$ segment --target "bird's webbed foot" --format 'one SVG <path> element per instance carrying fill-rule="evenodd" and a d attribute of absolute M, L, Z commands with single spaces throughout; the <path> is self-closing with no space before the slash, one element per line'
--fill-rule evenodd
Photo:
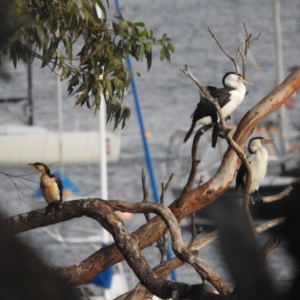
<path fill-rule="evenodd" d="M 224 139 L 226 135 L 227 136 L 232 130 L 232 129 L 227 127 L 222 131 L 220 131 L 218 135 L 219 137 Z"/>
<path fill-rule="evenodd" d="M 262 197 L 260 195 L 258 190 L 255 190 L 254 194 L 253 199 L 255 203 L 262 203 L 263 201 L 262 202 Z"/>
<path fill-rule="evenodd" d="M 48 203 L 47 207 L 45 209 L 44 215 L 46 215 L 50 213 L 53 209 L 55 210 L 59 210 L 59 202 L 57 201 L 58 202 L 54 202 Z"/>

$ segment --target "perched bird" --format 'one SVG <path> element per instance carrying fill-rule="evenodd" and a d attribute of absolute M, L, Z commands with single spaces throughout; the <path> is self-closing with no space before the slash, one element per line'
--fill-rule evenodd
<path fill-rule="evenodd" d="M 30 162 L 28 165 L 36 169 L 42 173 L 40 180 L 40 185 L 42 193 L 44 198 L 48 204 L 46 208 L 45 214 L 48 214 L 51 210 L 52 208 L 57 209 L 59 204 L 62 200 L 63 186 L 61 180 L 54 175 L 50 173 L 50 170 L 45 164 L 37 162 L 32 164 Z"/>
<path fill-rule="evenodd" d="M 219 89 L 211 86 L 204 87 L 209 94 L 215 99 L 217 100 L 222 110 L 223 116 L 225 119 L 240 105 L 244 98 L 246 93 L 246 88 L 244 84 L 252 85 L 252 83 L 247 81 L 239 74 L 235 72 L 228 72 L 223 76 L 222 82 L 224 87 Z M 200 92 L 200 101 L 197 106 L 196 110 L 192 113 L 192 122 L 191 126 L 184 139 L 184 143 L 188 140 L 194 129 L 198 125 L 206 125 L 213 124 L 214 128 L 212 136 L 212 147 L 215 147 L 217 140 L 219 129 L 219 117 L 216 110 L 214 105 L 212 104 L 210 100 L 206 98 L 203 92 Z"/>
<path fill-rule="evenodd" d="M 254 137 L 249 140 L 248 146 L 248 150 L 250 154 L 247 159 L 251 167 L 252 173 L 252 181 L 250 187 L 249 194 L 255 193 L 254 195 L 254 199 L 257 203 L 261 201 L 261 197 L 259 194 L 259 187 L 265 176 L 267 170 L 268 158 L 268 154 L 267 150 L 262 146 L 265 144 L 272 143 L 272 140 L 267 140 L 262 137 Z M 236 178 L 236 193 L 239 189 L 244 190 L 245 186 L 246 178 L 246 168 L 244 163 L 242 163 L 237 173 Z"/>

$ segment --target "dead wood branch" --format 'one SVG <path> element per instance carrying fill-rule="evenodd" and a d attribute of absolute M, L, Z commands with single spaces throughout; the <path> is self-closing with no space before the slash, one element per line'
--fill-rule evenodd
<path fill-rule="evenodd" d="M 174 202 L 170 207 L 178 221 L 195 211 L 213 202 L 228 188 L 234 177 L 239 161 L 239 159 L 235 152 L 229 147 L 224 155 L 222 162 L 216 174 L 208 181 L 200 186 L 193 189 L 185 195 L 185 200 L 182 206 L 175 206 Z M 243 117 L 232 139 L 241 147 L 245 147 L 244 146 L 250 135 L 259 122 L 278 108 L 300 87 L 300 67 L 293 71 L 280 85 L 266 96 Z M 71 278 L 74 285 L 78 284 L 85 283 L 110 266 L 116 264 L 124 259 L 115 243 L 101 249 L 92 255 L 85 261 L 74 266 L 60 268 L 61 274 L 66 278 Z M 16 233 L 47 225 L 53 224 L 71 219 L 75 217 L 81 217 L 85 211 L 86 199 L 83 203 L 79 200 L 74 204 L 67 202 L 60 206 L 62 208 L 54 215 L 43 216 L 44 210 L 40 210 L 15 216 L 5 220 Z M 167 231 L 167 227 L 160 217 L 154 217 L 149 223 L 141 227 L 131 235 L 136 242 L 141 250 L 152 244 Z M 82 271 L 76 272 L 77 268 Z M 72 278 L 69 274 L 75 275 Z"/>
<path fill-rule="evenodd" d="M 279 200 L 283 199 L 283 198 L 288 196 L 293 189 L 294 188 L 290 185 L 281 192 L 275 195 L 271 196 L 262 197 L 262 202 L 264 203 L 268 203 Z"/>
<path fill-rule="evenodd" d="M 158 276 L 163 278 L 168 275 L 169 275 L 171 271 L 182 266 L 184 262 L 176 257 L 155 267 L 153 270 Z M 192 242 L 188 247 L 188 248 L 195 256 L 199 250 L 219 237 L 217 229 L 212 232 L 201 238 L 196 241 Z M 278 218 L 269 221 L 260 225 L 256 227 L 256 232 L 259 233 L 265 232 L 267 230 L 276 227 L 284 222 L 285 218 Z M 143 293 L 143 299 L 147 299 L 153 296 L 143 285 L 140 284 L 133 290 L 137 292 L 136 296 Z M 118 300 L 123 299 L 123 295 L 122 297 L 117 299 Z M 269 255 L 265 258 L 268 259 Z"/>
<path fill-rule="evenodd" d="M 161 263 L 167 260 L 168 242 L 168 236 L 166 233 L 163 238 L 163 242 L 158 242 L 158 247 L 161 253 Z M 168 181 L 166 185 L 163 183 L 161 183 L 161 188 L 162 188 L 161 192 L 160 201 L 161 204 L 164 204 L 164 196 L 174 176 L 174 174 L 173 172 L 170 176 Z M 158 241 L 160 241 L 159 239 Z"/>
<path fill-rule="evenodd" d="M 263 245 L 261 250 L 262 254 L 262 258 L 264 262 L 266 262 L 270 256 L 273 251 L 278 247 L 281 241 L 281 239 L 277 237 L 270 237 L 267 242 Z"/>
<path fill-rule="evenodd" d="M 18 232 L 24 231 L 22 221 L 34 228 L 56 223 L 54 219 L 61 221 L 85 215 L 95 219 L 108 231 L 112 234 L 118 249 L 124 256 L 129 266 L 132 268 L 142 284 L 146 286 L 151 292 L 163 297 L 170 297 L 171 289 L 166 296 L 166 288 L 162 282 L 158 281 L 157 277 L 140 251 L 134 237 L 130 235 L 122 222 L 114 212 L 117 211 L 139 213 L 154 213 L 159 215 L 165 222 L 168 226 L 172 237 L 172 247 L 174 252 L 178 258 L 194 267 L 198 274 L 213 285 L 221 294 L 225 295 L 230 293 L 229 289 L 223 281 L 198 257 L 194 257 L 190 251 L 186 248 L 182 240 L 180 229 L 176 219 L 170 209 L 160 204 L 152 203 L 130 203 L 122 201 L 103 201 L 99 199 L 89 199 L 65 202 L 60 206 L 60 210 L 55 214 L 44 216 L 42 210 L 34 211 L 11 218 L 5 220 L 3 223 Z M 75 279 L 77 275 L 85 275 L 85 283 L 94 277 L 89 278 L 97 262 L 91 256 L 88 259 L 72 268 L 56 268 L 56 272 L 66 279 L 72 279 L 72 283 L 76 284 Z M 178 289 L 173 286 L 172 290 Z"/>
<path fill-rule="evenodd" d="M 216 35 L 217 34 L 212 33 L 212 32 L 208 26 L 208 30 L 212 37 L 215 41 L 221 50 L 233 63 L 235 67 L 236 72 L 239 73 L 239 68 L 238 61 L 239 53 L 240 55 L 239 49 L 238 49 L 235 57 L 231 56 L 223 47 L 219 41 Z"/>
<path fill-rule="evenodd" d="M 294 188 L 290 185 L 289 185 L 281 192 L 275 195 L 262 197 L 262 202 L 265 203 L 269 203 L 280 200 L 288 196 L 293 189 Z M 250 201 L 250 204 L 255 205 L 256 203 L 252 201 Z M 242 201 L 242 199 L 239 200 Z"/>
<path fill-rule="evenodd" d="M 252 35 L 250 34 L 248 34 L 247 26 L 245 22 L 243 24 L 245 32 L 246 35 L 244 52 L 240 51 L 240 54 L 242 58 L 243 70 L 243 74 L 242 74 L 244 78 L 246 78 L 247 68 L 246 60 L 247 60 L 248 51 L 249 51 L 251 46 L 254 42 L 258 40 L 263 32 L 262 30 L 256 37 L 251 40 Z"/>
<path fill-rule="evenodd" d="M 208 30 L 212 37 L 215 41 L 221 50 L 233 63 L 235 67 L 236 73 L 240 73 L 239 69 L 240 70 L 238 62 L 239 56 L 243 57 L 242 58 L 242 66 L 243 68 L 242 75 L 245 79 L 246 77 L 246 64 L 248 52 L 252 44 L 259 39 L 263 31 L 262 31 L 253 39 L 251 39 L 252 35 L 248 33 L 247 27 L 246 23 L 242 23 L 246 34 L 245 45 L 244 51 L 243 51 L 238 47 L 235 57 L 231 56 L 224 48 L 220 42 L 215 34 L 213 34 L 209 27 Z"/>
<path fill-rule="evenodd" d="M 142 182 L 143 198 L 143 202 L 148 202 L 148 198 L 149 194 L 146 184 L 146 177 L 144 169 L 142 167 L 142 173 L 141 178 Z M 145 216 L 146 221 L 149 222 L 150 220 L 150 214 L 148 213 L 146 213 Z"/>
<path fill-rule="evenodd" d="M 213 270 L 204 263 L 200 258 L 193 256 L 184 244 L 181 235 L 181 231 L 176 219 L 170 209 L 162 205 L 154 203 L 132 203 L 121 201 L 110 201 L 109 203 L 114 210 L 120 210 L 126 212 L 144 213 L 146 211 L 154 213 L 159 215 L 165 222 L 168 225 L 172 239 L 172 247 L 173 251 L 178 258 L 189 264 L 194 267 L 194 268 L 201 277 L 206 280 L 213 285 L 220 294 L 225 295 L 229 294 L 230 290 L 222 280 L 215 274 Z"/>

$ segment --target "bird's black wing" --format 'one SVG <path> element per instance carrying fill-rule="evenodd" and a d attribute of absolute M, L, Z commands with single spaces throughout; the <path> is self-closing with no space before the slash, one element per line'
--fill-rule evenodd
<path fill-rule="evenodd" d="M 211 102 L 211 101 L 206 98 L 202 98 L 200 102 L 197 105 L 197 107 L 193 113 L 191 117 L 193 118 L 193 122 L 197 123 L 196 122 L 204 117 L 209 116 L 214 117 L 214 113 L 216 113 L 216 110 L 214 106 Z"/>
<path fill-rule="evenodd" d="M 63 186 L 62 182 L 59 178 L 55 177 L 55 180 L 58 186 L 60 194 L 60 202 L 62 202 L 63 190 Z"/>
<path fill-rule="evenodd" d="M 184 143 L 188 140 L 192 133 L 194 129 L 195 125 L 194 121 L 191 126 L 184 139 Z"/>
<path fill-rule="evenodd" d="M 242 191 L 244 188 L 244 183 L 245 185 L 244 178 L 244 177 L 246 173 L 246 168 L 244 163 L 243 162 L 240 166 L 236 176 L 236 184 L 235 189 L 237 192 L 240 187 Z"/>
<path fill-rule="evenodd" d="M 211 91 L 211 96 L 217 100 L 218 101 L 221 108 L 227 104 L 230 100 L 230 96 L 229 92 L 235 89 L 231 88 L 226 88 L 228 87 L 214 90 Z"/>
<path fill-rule="evenodd" d="M 218 118 L 217 112 L 213 104 L 206 98 L 202 98 L 204 99 L 201 99 L 191 117 L 192 117 L 192 122 L 191 126 L 184 139 L 184 142 L 186 142 L 189 138 L 193 131 L 195 126 L 196 126 L 197 121 L 203 118 L 204 117 L 211 116 L 212 120 L 212 122 L 217 122 Z"/>
<path fill-rule="evenodd" d="M 202 86 L 202 87 L 205 92 L 211 95 L 216 89 L 217 91 L 217 87 L 205 85 Z M 200 102 L 201 100 L 201 99 L 206 98 L 206 95 L 200 88 L 199 92 L 200 96 Z"/>

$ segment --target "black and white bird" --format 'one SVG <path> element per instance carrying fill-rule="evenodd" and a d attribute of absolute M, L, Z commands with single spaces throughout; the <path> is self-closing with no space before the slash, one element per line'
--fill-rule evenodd
<path fill-rule="evenodd" d="M 254 200 L 257 202 L 261 202 L 261 197 L 259 193 L 259 187 L 263 180 L 266 174 L 268 161 L 268 151 L 262 146 L 272 142 L 272 140 L 267 140 L 262 137 L 254 137 L 249 140 L 248 146 L 248 150 L 250 154 L 247 158 L 251 168 L 252 172 L 252 181 L 250 186 L 249 193 L 250 194 L 254 193 Z M 240 190 L 244 191 L 246 179 L 246 168 L 244 163 L 242 163 L 237 173 L 236 178 L 236 193 Z"/>
<path fill-rule="evenodd" d="M 253 85 L 252 83 L 247 81 L 239 74 L 235 72 L 227 72 L 223 77 L 222 82 L 224 87 L 219 89 L 211 86 L 207 86 L 206 89 L 213 98 L 217 100 L 222 110 L 223 116 L 225 119 L 229 117 L 232 112 L 241 104 L 244 99 L 246 93 L 246 89 L 245 84 Z M 200 100 L 195 111 L 193 112 L 192 116 L 192 122 L 191 126 L 184 139 L 184 143 L 188 140 L 193 131 L 196 126 L 201 125 L 208 125 L 213 123 L 214 127 L 212 138 L 212 147 L 215 147 L 219 131 L 219 117 L 214 105 L 212 104 L 210 100 L 206 98 L 204 94 L 200 91 Z"/>
<path fill-rule="evenodd" d="M 63 186 L 61 180 L 54 175 L 50 173 L 50 170 L 45 164 L 37 162 L 35 163 L 29 163 L 28 165 L 36 169 L 42 173 L 40 180 L 40 185 L 43 196 L 47 203 L 48 204 L 45 211 L 45 214 L 47 214 L 53 209 L 51 208 L 58 209 L 59 204 L 62 202 Z"/>

